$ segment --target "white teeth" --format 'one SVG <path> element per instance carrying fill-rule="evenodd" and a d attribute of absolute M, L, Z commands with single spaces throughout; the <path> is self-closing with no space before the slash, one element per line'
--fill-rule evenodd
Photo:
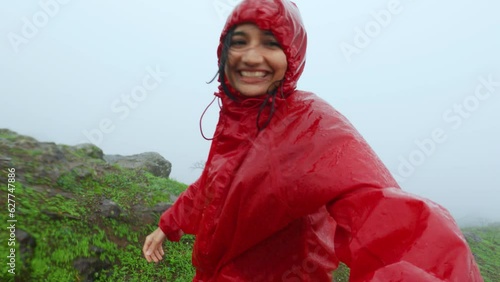
<path fill-rule="evenodd" d="M 247 77 L 264 77 L 266 74 L 266 72 L 260 71 L 253 72 L 247 71 L 242 71 L 240 72 L 242 76 Z"/>

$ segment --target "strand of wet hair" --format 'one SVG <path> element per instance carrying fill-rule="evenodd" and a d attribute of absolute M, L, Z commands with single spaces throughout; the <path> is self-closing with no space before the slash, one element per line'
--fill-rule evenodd
<path fill-rule="evenodd" d="M 259 132 L 261 131 L 269 125 L 273 116 L 275 111 L 275 107 L 276 97 L 278 90 L 279 89 L 280 93 L 282 98 L 284 98 L 283 88 L 283 84 L 281 80 L 274 83 L 269 87 L 272 87 L 279 83 L 280 85 L 278 89 L 278 87 L 271 91 L 268 91 L 267 97 L 263 102 L 261 105 L 257 116 L 256 123 L 258 131 Z M 269 102 L 269 100 L 271 100 L 270 109 L 269 115 L 265 123 L 261 126 L 259 121 L 262 113 Z"/>
<path fill-rule="evenodd" d="M 219 66 L 218 70 L 214 76 L 207 84 L 212 83 L 215 79 L 218 76 L 223 90 L 226 96 L 228 96 L 231 100 L 235 101 L 239 101 L 238 100 L 234 95 L 232 95 L 227 86 L 225 82 L 225 66 L 227 62 L 229 49 L 231 45 L 232 36 L 234 32 L 234 27 L 229 30 L 224 38 L 220 58 Z"/>

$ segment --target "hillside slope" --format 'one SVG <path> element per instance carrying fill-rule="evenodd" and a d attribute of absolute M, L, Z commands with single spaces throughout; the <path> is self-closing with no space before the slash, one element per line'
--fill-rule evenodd
<path fill-rule="evenodd" d="M 480 268 L 480 270 L 485 282 L 496 282 L 500 281 L 500 224 L 491 224 L 486 226 L 480 227 L 465 228 L 462 230 L 470 246 Z"/>
<path fill-rule="evenodd" d="M 144 237 L 156 228 L 159 216 L 187 186 L 167 178 L 169 172 L 168 161 L 160 160 L 165 166 L 160 169 L 154 165 L 140 166 L 137 160 L 128 158 L 124 162 L 116 161 L 117 156 L 106 157 L 100 149 L 92 145 L 70 146 L 41 142 L 5 129 L 0 129 L 0 185 L 5 188 L 0 190 L 0 197 L 10 204 L 9 210 L 0 212 L 0 221 L 5 223 L 11 232 L 0 237 L 0 252 L 6 270 L 0 273 L 0 281 L 191 281 L 195 273 L 191 263 L 191 254 L 194 237 L 185 235 L 180 243 L 167 242 L 166 249 L 167 255 L 163 263 L 149 264 L 143 259 L 141 250 Z M 500 280 L 500 225 L 492 225 L 485 227 L 464 229 L 464 233 L 480 266 L 485 281 L 495 282 Z M 349 269 L 342 264 L 335 276 L 335 282 L 347 282 Z M 123 168 L 131 163 L 133 168 Z"/>
<path fill-rule="evenodd" d="M 142 168 L 128 169 L 104 161 L 102 151 L 97 147 L 90 145 L 74 147 L 43 142 L 0 128 L 0 182 L 2 186 L 0 197 L 10 201 L 10 211 L 0 212 L 0 222 L 14 221 L 12 230 L 16 237 L 14 241 L 2 234 L 0 245 L 3 265 L 12 261 L 11 267 L 0 273 L 0 281 L 190 281 L 195 272 L 190 265 L 192 237 L 186 236 L 181 243 L 168 243 L 169 256 L 161 265 L 149 264 L 143 259 L 141 250 L 144 237 L 156 228 L 159 216 L 187 185 L 162 177 L 158 177 Z"/>

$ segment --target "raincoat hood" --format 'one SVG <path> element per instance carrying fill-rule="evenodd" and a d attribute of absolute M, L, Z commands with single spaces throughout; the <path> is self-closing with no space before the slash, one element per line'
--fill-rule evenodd
<path fill-rule="evenodd" d="M 297 82 L 303 71 L 306 59 L 307 36 L 298 8 L 293 2 L 285 0 L 270 0 L 266 1 L 258 0 L 245 0 L 236 7 L 228 18 L 221 35 L 217 53 L 220 62 L 224 39 L 230 29 L 240 24 L 247 23 L 252 23 L 257 25 L 260 29 L 271 31 L 280 44 L 287 58 L 288 67 L 284 79 L 282 87 L 284 95 L 287 96 L 293 92 L 296 88 Z M 226 80 L 226 85 L 230 85 Z M 221 86 L 218 91 L 222 91 Z M 232 87 L 228 87 L 233 91 Z"/>

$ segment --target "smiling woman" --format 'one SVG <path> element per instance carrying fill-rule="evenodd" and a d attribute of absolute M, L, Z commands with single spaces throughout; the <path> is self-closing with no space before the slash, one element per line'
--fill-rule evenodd
<path fill-rule="evenodd" d="M 350 267 L 350 282 L 379 281 L 457 281 L 478 282 L 482 280 L 472 254 L 463 236 L 447 210 L 435 203 L 403 191 L 373 150 L 345 117 L 313 93 L 295 89 L 304 68 L 307 42 L 307 35 L 298 10 L 294 3 L 286 0 L 244 0 L 230 15 L 222 32 L 218 49 L 219 66 L 219 88 L 215 95 L 221 102 L 219 120 L 206 164 L 200 178 L 178 197 L 176 203 L 162 214 L 158 228 L 146 238 L 143 248 L 145 258 L 150 262 L 157 262 L 169 255 L 162 248 L 164 240 L 177 241 L 186 233 L 196 235 L 192 261 L 197 271 L 193 281 L 217 282 L 224 281 L 300 281 L 331 282 L 333 270 L 342 262 Z"/>

